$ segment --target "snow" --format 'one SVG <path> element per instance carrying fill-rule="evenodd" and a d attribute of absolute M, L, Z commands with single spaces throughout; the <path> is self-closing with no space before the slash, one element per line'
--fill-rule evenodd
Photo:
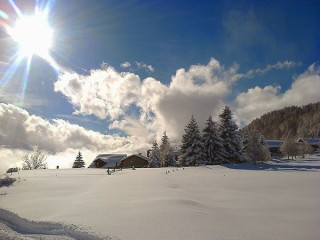
<path fill-rule="evenodd" d="M 160 168 L 117 171 L 108 176 L 105 169 L 71 169 L 23 171 L 11 175 L 20 180 L 12 186 L 0 188 L 0 202 L 2 210 L 0 210 L 0 239 L 14 239 L 15 234 L 21 237 L 17 239 L 52 239 L 60 231 L 61 239 L 86 239 L 83 234 L 88 234 L 92 239 L 104 238 L 132 240 L 161 239 L 220 239 L 224 240 L 271 239 L 295 240 L 302 239 L 315 240 L 320 238 L 319 224 L 320 220 L 319 188 L 320 174 L 320 156 L 312 156 L 308 159 L 289 160 L 273 160 L 267 164 L 255 166 L 248 164 L 178 168 Z M 61 229 L 48 232 L 40 232 L 35 229 L 43 224 L 50 229 Z M 31 221 L 39 222 L 31 225 L 29 233 L 23 230 L 25 225 Z M 11 218 L 16 227 L 9 224 Z M 25 219 L 21 220 L 16 214 Z"/>
<path fill-rule="evenodd" d="M 36 222 L 30 221 L 26 219 L 21 218 L 17 215 L 10 212 L 6 210 L 0 209 L 0 235 L 1 239 L 42 239 L 49 240 L 60 239 L 68 240 L 72 239 L 87 240 L 101 240 L 102 238 L 90 234 L 90 233 L 83 231 L 77 227 L 73 225 L 68 225 L 56 223 L 42 222 Z M 105 240 L 108 237 L 104 237 Z M 6 224 L 2 223 L 5 222 Z"/>
<path fill-rule="evenodd" d="M 121 160 L 122 160 L 128 156 L 125 154 L 99 154 L 88 167 L 89 168 L 96 168 L 95 163 L 96 160 L 99 159 L 100 159 L 105 162 L 105 165 L 102 166 L 102 168 L 106 168 L 105 169 L 109 167 L 112 168 L 116 166 L 121 164 Z"/>

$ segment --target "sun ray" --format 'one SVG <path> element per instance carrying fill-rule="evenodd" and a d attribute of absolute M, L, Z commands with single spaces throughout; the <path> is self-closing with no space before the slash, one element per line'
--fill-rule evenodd
<path fill-rule="evenodd" d="M 23 86 L 20 98 L 20 104 L 23 105 L 24 101 L 25 92 L 28 84 L 29 77 L 29 73 L 31 65 L 32 55 L 28 57 L 25 71 L 24 75 Z"/>
<path fill-rule="evenodd" d="M 13 59 L 9 65 L 8 69 L 6 70 L 4 74 L 0 80 L 0 86 L 5 86 L 8 81 L 9 81 L 16 71 L 18 67 L 22 60 L 22 57 L 17 55 L 13 58 Z"/>
<path fill-rule="evenodd" d="M 0 25 L 5 31 L 18 45 L 19 49 L 6 67 L 6 70 L 0 80 L 0 91 L 5 91 L 7 85 L 20 66 L 24 65 L 24 71 L 22 79 L 22 86 L 19 100 L 22 105 L 23 103 L 28 83 L 32 59 L 33 55 L 37 55 L 46 61 L 55 71 L 59 76 L 64 69 L 58 65 L 56 61 L 50 56 L 50 49 L 53 44 L 53 30 L 49 24 L 48 17 L 54 3 L 54 0 L 43 1 L 35 0 L 34 15 L 24 15 L 13 0 L 8 0 L 16 15 L 16 21 L 14 25 L 12 25 L 5 21 L 9 19 L 9 15 L 7 13 L 0 10 L 0 16 L 4 21 L 0 21 Z M 13 19 L 11 15 L 11 19 Z"/>
<path fill-rule="evenodd" d="M 21 18 L 22 14 L 20 10 L 17 6 L 13 0 L 8 0 L 11 5 L 15 11 L 19 18 L 20 16 Z"/>

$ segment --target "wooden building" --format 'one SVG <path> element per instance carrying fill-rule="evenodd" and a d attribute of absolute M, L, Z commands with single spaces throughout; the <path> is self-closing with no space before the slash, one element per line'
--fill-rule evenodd
<path fill-rule="evenodd" d="M 278 157 L 282 154 L 281 153 L 280 149 L 283 143 L 283 141 L 281 140 L 266 140 L 266 143 L 268 147 L 272 157 L 275 156 L 273 157 Z"/>
<path fill-rule="evenodd" d="M 300 138 L 298 141 L 298 143 L 307 143 L 315 150 L 313 151 L 318 151 L 320 148 L 320 139 L 318 138 Z"/>
<path fill-rule="evenodd" d="M 124 154 L 99 154 L 93 161 L 89 166 L 88 168 L 119 168 L 121 164 L 121 160 L 125 158 L 128 155 Z"/>
<path fill-rule="evenodd" d="M 150 159 L 146 157 L 141 155 L 142 154 L 134 154 L 136 155 L 132 155 L 128 156 L 121 160 L 121 167 L 124 168 L 133 168 L 131 167 L 137 168 L 141 168 L 148 167 L 148 166 Z"/>

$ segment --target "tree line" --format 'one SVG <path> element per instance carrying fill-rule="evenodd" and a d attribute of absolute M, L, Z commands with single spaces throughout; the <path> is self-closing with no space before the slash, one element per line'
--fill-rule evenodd
<path fill-rule="evenodd" d="M 252 161 L 255 165 L 257 161 L 266 161 L 270 159 L 270 153 L 265 141 L 265 136 L 269 139 L 282 139 L 284 142 L 280 149 L 283 154 L 293 158 L 299 154 L 303 157 L 313 151 L 307 143 L 303 143 L 299 145 L 294 141 L 294 137 L 301 137 L 320 138 L 320 102 L 300 107 L 293 106 L 264 114 L 258 119 L 253 120 L 249 125 L 240 130 L 233 120 L 231 109 L 226 105 L 219 117 L 219 123 L 214 121 L 210 115 L 206 121 L 204 129 L 200 130 L 193 114 L 189 122 L 184 129 L 184 133 L 181 138 L 181 145 L 179 149 L 175 149 L 170 143 L 169 138 L 165 131 L 162 137 L 160 147 L 155 140 L 148 156 L 150 159 L 149 167 L 173 166 L 177 165 L 186 166 L 206 164 L 238 163 L 246 161 Z M 47 168 L 46 161 L 46 155 L 40 151 L 39 147 L 35 147 L 32 152 L 23 156 L 23 162 L 22 169 L 30 169 Z M 81 168 L 85 166 L 80 150 L 73 164 L 72 168 Z"/>
<path fill-rule="evenodd" d="M 258 161 L 266 161 L 270 159 L 270 154 L 263 135 L 256 131 L 251 135 L 248 130 L 242 136 L 239 131 L 239 128 L 233 119 L 232 112 L 227 105 L 219 116 L 219 123 L 214 121 L 210 115 L 206 121 L 204 129 L 201 132 L 193 114 L 190 120 L 184 130 L 184 134 L 182 135 L 180 148 L 177 153 L 170 144 L 169 139 L 165 131 L 161 141 L 160 148 L 155 140 L 153 144 L 149 156 L 150 160 L 150 167 L 173 166 L 177 164 L 176 158 L 178 155 L 178 164 L 182 166 L 193 166 L 207 164 L 238 163 L 246 161 L 251 161 L 255 163 Z"/>

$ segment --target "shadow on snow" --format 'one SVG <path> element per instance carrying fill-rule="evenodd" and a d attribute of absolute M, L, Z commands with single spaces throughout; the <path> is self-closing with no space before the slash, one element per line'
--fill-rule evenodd
<path fill-rule="evenodd" d="M 227 168 L 234 169 L 245 170 L 249 170 L 282 171 L 308 171 L 315 172 L 320 171 L 320 160 L 316 159 L 305 159 L 301 160 L 299 159 L 295 160 L 277 159 L 273 159 L 265 163 L 260 163 L 260 162 L 255 165 L 251 163 L 233 164 L 227 164 L 221 165 Z M 317 163 L 319 164 L 314 164 Z"/>

